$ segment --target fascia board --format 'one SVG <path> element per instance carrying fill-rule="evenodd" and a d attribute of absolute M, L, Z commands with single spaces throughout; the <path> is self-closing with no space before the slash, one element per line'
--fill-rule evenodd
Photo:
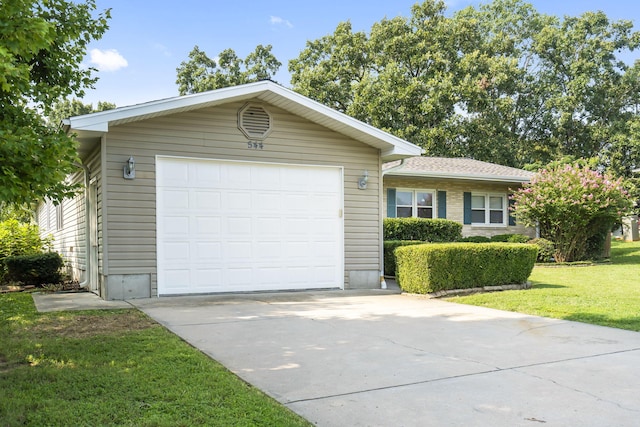
<path fill-rule="evenodd" d="M 284 87 L 269 81 L 261 81 L 240 86 L 224 88 L 213 91 L 165 99 L 81 116 L 71 117 L 68 121 L 70 131 L 108 132 L 110 124 L 138 120 L 154 116 L 166 115 L 176 111 L 194 109 L 222 103 L 232 102 L 252 97 L 260 97 L 265 94 L 272 94 L 281 100 L 287 100 L 296 104 L 295 111 L 305 112 L 309 120 L 322 118 L 323 123 L 327 121 L 346 126 L 354 133 L 377 140 L 383 152 L 383 157 L 408 157 L 422 154 L 423 149 L 411 143 L 344 114 Z"/>
<path fill-rule="evenodd" d="M 526 183 L 530 182 L 530 178 L 509 176 L 486 175 L 466 174 L 459 174 L 436 172 L 399 171 L 395 170 L 401 166 L 383 171 L 383 175 L 398 176 L 407 176 L 431 178 L 461 179 L 479 181 L 503 182 L 516 183 Z"/>

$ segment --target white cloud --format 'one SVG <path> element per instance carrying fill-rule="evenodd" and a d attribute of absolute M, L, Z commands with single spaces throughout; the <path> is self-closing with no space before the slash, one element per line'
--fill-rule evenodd
<path fill-rule="evenodd" d="M 280 17 L 274 16 L 270 16 L 270 22 L 272 25 L 281 26 L 285 26 L 288 28 L 293 28 L 293 24 L 291 22 Z"/>
<path fill-rule="evenodd" d="M 117 50 L 113 49 L 104 50 L 96 49 L 92 49 L 90 52 L 90 63 L 101 71 L 110 72 L 115 71 L 128 66 L 128 62 Z"/>

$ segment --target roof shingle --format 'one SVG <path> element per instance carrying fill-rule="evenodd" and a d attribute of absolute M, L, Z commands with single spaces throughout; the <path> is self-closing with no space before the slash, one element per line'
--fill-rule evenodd
<path fill-rule="evenodd" d="M 529 182 L 534 173 L 520 169 L 472 159 L 466 158 L 426 157 L 413 157 L 386 163 L 382 167 L 384 174 L 389 175 L 415 176 L 470 179 L 475 180 L 504 181 L 505 182 Z"/>

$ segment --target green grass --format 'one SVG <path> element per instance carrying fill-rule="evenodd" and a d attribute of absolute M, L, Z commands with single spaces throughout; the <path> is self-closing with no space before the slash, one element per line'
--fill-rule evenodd
<path fill-rule="evenodd" d="M 309 423 L 245 382 L 138 311 L 131 310 L 37 313 L 30 294 L 0 294 L 0 426 L 92 426 L 109 425 L 138 426 L 181 426 L 204 425 L 239 426 L 305 426 Z"/>
<path fill-rule="evenodd" d="M 529 279 L 533 285 L 530 290 L 476 294 L 468 296 L 449 298 L 449 301 L 555 318 L 564 319 L 636 331 L 640 331 L 640 242 L 612 242 L 611 263 L 589 266 L 535 267 Z"/>

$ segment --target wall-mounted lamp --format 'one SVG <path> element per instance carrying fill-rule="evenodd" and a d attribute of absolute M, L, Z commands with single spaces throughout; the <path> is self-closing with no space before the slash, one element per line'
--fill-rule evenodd
<path fill-rule="evenodd" d="M 363 175 L 359 178 L 358 179 L 358 189 L 363 190 L 364 190 L 367 188 L 368 178 L 369 177 L 368 170 L 364 170 Z"/>
<path fill-rule="evenodd" d="M 135 177 L 135 159 L 131 155 L 124 166 L 123 175 L 125 179 L 134 179 Z"/>

